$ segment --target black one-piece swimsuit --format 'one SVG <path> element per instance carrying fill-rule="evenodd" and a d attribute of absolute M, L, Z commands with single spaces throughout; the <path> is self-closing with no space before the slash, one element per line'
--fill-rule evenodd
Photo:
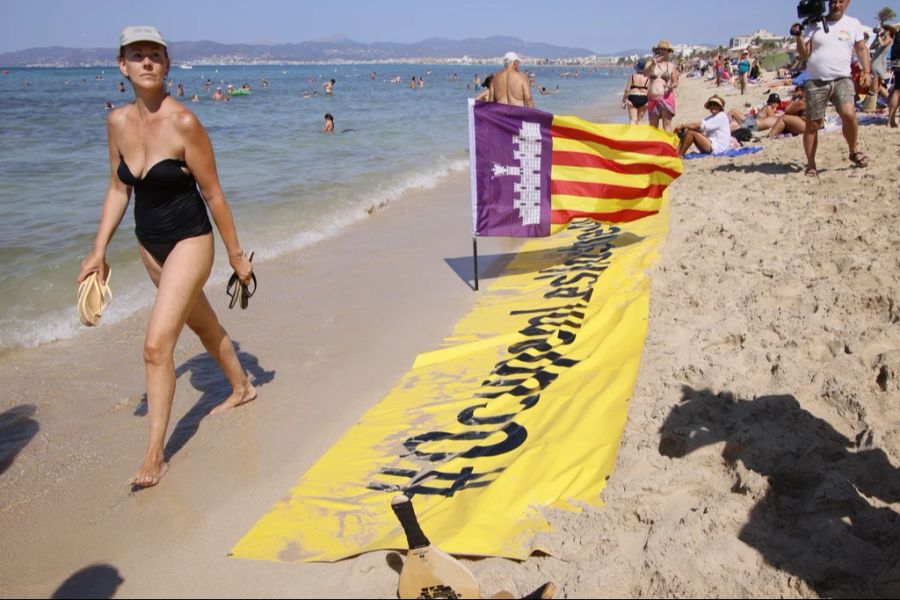
<path fill-rule="evenodd" d="M 176 159 L 164 159 L 154 165 L 141 180 L 135 177 L 120 154 L 120 162 L 116 173 L 120 180 L 134 189 L 135 195 L 134 219 L 136 236 L 143 247 L 162 265 L 176 244 L 181 240 L 210 233 L 212 228 L 203 199 L 198 189 L 196 180 L 186 169 L 186 162 Z"/>

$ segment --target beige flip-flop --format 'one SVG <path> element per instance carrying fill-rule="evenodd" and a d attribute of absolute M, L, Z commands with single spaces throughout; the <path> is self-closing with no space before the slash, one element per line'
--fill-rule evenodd
<path fill-rule="evenodd" d="M 79 319 L 85 326 L 95 326 L 99 321 L 103 312 L 112 300 L 112 293 L 109 283 L 112 269 L 108 269 L 106 282 L 101 282 L 97 272 L 92 273 L 82 281 L 78 288 L 76 305 Z"/>

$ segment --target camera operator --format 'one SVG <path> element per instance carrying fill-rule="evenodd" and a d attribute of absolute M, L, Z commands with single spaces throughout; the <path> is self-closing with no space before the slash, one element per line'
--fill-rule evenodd
<path fill-rule="evenodd" d="M 822 20 L 809 23 L 804 27 L 795 23 L 790 29 L 795 38 L 799 57 L 807 62 L 808 79 L 805 85 L 807 107 L 805 116 L 806 126 L 803 136 L 803 144 L 807 159 L 806 176 L 817 176 L 815 156 L 818 140 L 818 131 L 823 125 L 826 107 L 830 100 L 842 120 L 842 129 L 850 152 L 849 159 L 858 167 L 867 167 L 868 157 L 857 148 L 858 128 L 855 106 L 855 91 L 851 76 L 851 54 L 856 52 L 863 70 L 860 80 L 862 86 L 871 85 L 870 57 L 861 23 L 856 19 L 845 14 L 851 0 L 829 0 L 829 13 L 824 18 L 828 26 L 827 34 Z"/>

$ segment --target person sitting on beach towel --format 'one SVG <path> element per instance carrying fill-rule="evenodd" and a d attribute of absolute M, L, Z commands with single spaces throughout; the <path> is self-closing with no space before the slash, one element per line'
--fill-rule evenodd
<path fill-rule="evenodd" d="M 710 111 L 710 115 L 704 118 L 702 122 L 683 125 L 676 129 L 676 133 L 682 138 L 678 150 L 679 156 L 685 156 L 692 146 L 696 146 L 699 152 L 706 154 L 717 154 L 728 151 L 736 141 L 732 142 L 729 116 L 724 112 L 725 106 L 725 100 L 717 95 L 712 95 L 705 104 L 705 108 Z"/>
<path fill-rule="evenodd" d="M 644 72 L 649 78 L 647 95 L 648 99 L 647 108 L 650 125 L 658 128 L 661 119 L 663 125 L 662 129 L 672 132 L 672 120 L 676 113 L 676 99 L 675 90 L 678 86 L 679 76 L 678 68 L 669 59 L 674 49 L 667 40 L 661 40 L 657 46 L 653 48 L 654 58 L 647 62 Z"/>

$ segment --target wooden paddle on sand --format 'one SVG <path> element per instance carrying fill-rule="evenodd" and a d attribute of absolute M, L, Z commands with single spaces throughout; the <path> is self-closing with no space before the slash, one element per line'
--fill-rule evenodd
<path fill-rule="evenodd" d="M 416 517 L 410 497 L 399 495 L 392 500 L 391 505 L 405 532 L 408 542 L 409 550 L 401 572 L 398 587 L 400 599 L 429 598 L 479 598 L 479 585 L 473 574 L 463 565 L 451 556 L 432 545 L 421 529 Z"/>

